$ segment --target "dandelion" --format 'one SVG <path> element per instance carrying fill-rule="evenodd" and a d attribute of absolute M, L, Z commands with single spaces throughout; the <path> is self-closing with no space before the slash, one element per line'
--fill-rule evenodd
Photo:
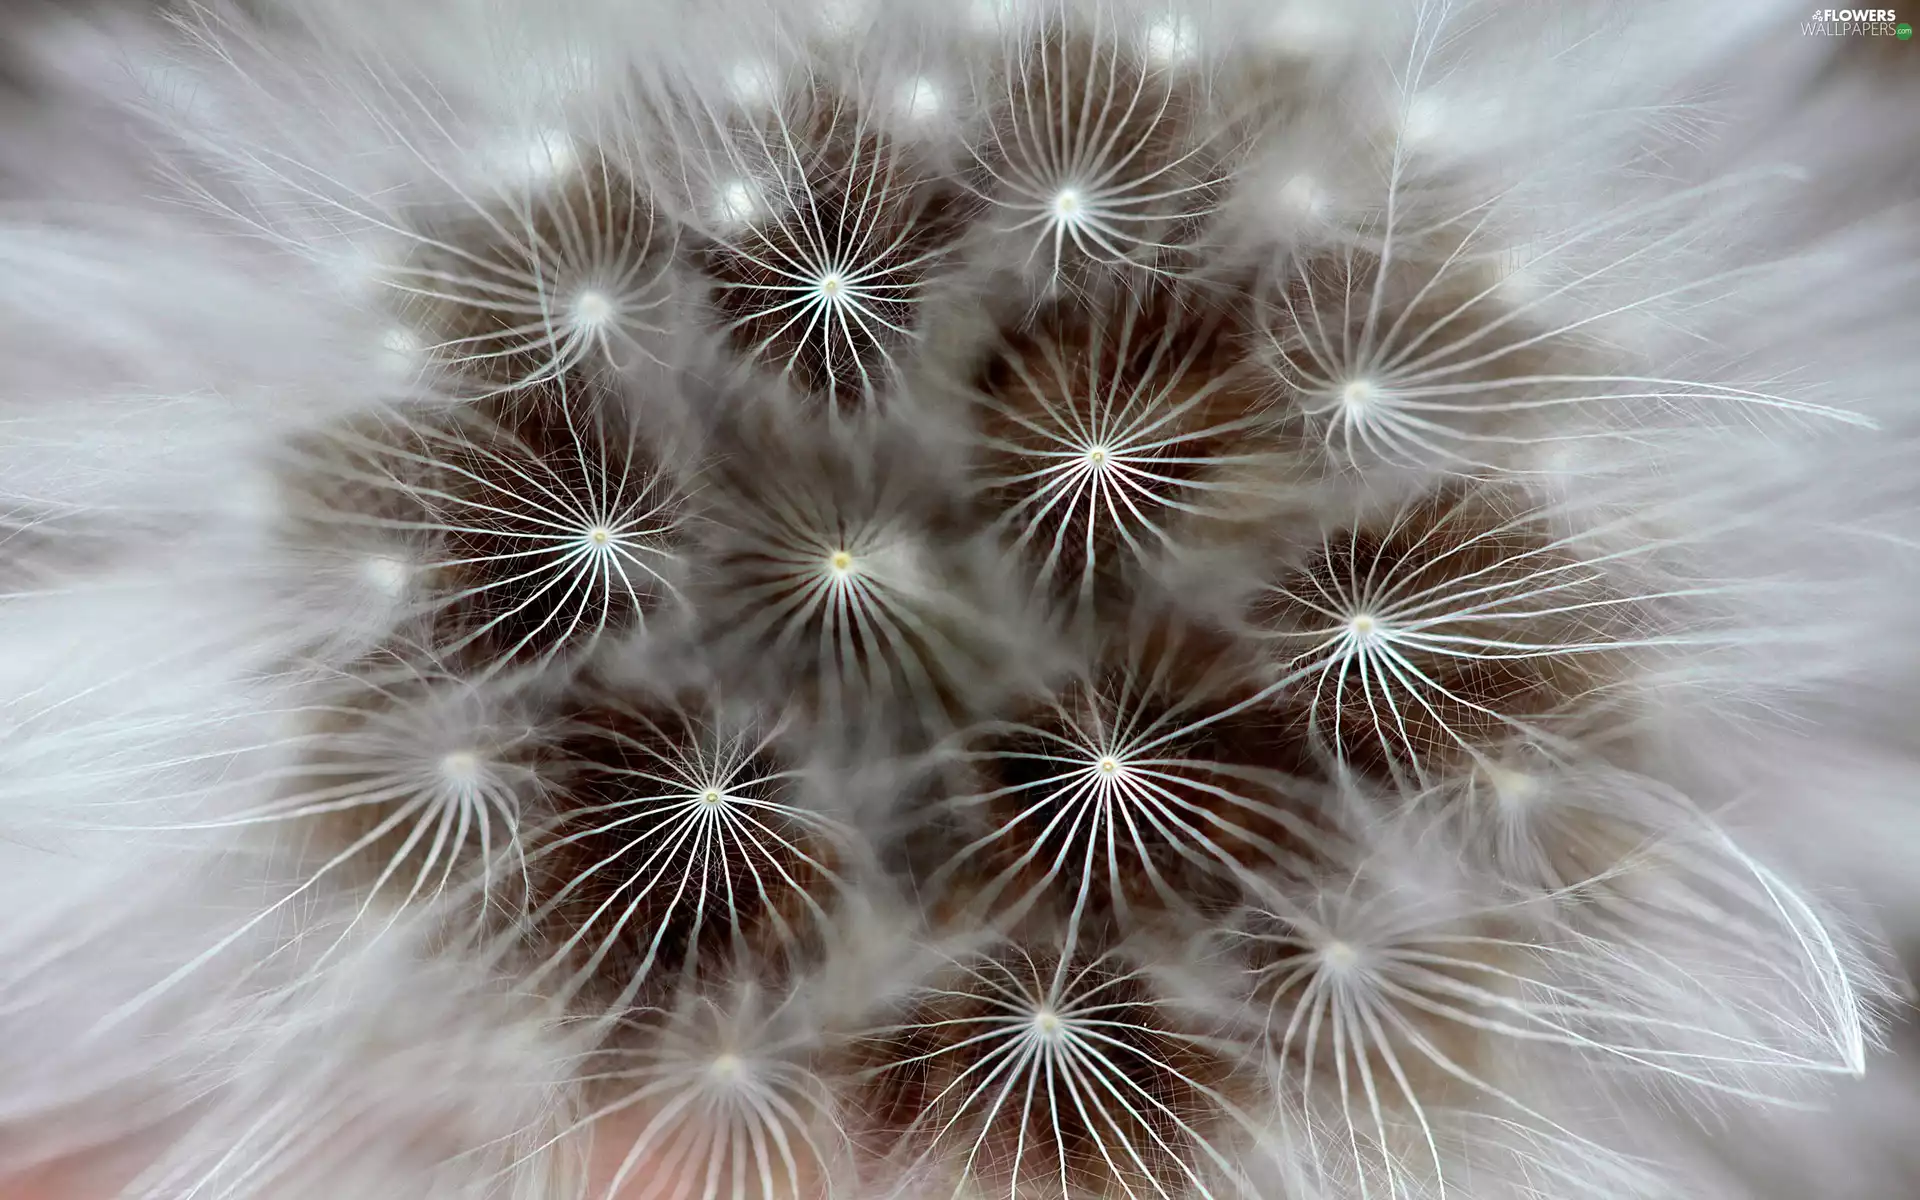
<path fill-rule="evenodd" d="M 988 144 L 974 156 L 990 182 L 981 193 L 995 211 L 996 232 L 1026 251 L 1016 262 L 1050 292 L 1084 277 L 1090 267 L 1164 274 L 1175 270 L 1227 188 L 1231 147 L 1204 107 L 1204 92 L 1171 69 L 1193 43 L 1190 31 L 1180 24 L 1150 27 L 1143 47 L 1134 47 L 1100 8 L 1089 32 L 1053 23 L 1031 33 L 1016 29 L 1006 34 L 1002 61 L 993 80 L 995 100 Z"/>
<path fill-rule="evenodd" d="M 1402 1195 L 1423 1178 L 1442 1191 L 1461 1165 L 1450 1148 L 1461 1136 L 1458 1112 L 1489 1112 L 1576 1156 L 1605 1164 L 1613 1155 L 1560 1119 L 1514 1075 L 1505 1055 L 1529 1047 L 1540 1079 L 1551 1079 L 1549 1047 L 1600 1070 L 1634 1073 L 1671 1086 L 1764 1101 L 1758 1082 L 1816 1078 L 1855 1070 L 1853 994 L 1832 984 L 1846 973 L 1830 941 L 1804 942 L 1788 959 L 1766 959 L 1780 944 L 1742 943 L 1735 952 L 1767 980 L 1729 1012 L 1697 974 L 1728 966 L 1724 952 L 1696 956 L 1701 944 L 1660 939 L 1652 928 L 1635 928 L 1632 942 L 1592 936 L 1523 904 L 1484 899 L 1394 859 L 1389 849 L 1377 852 L 1342 882 L 1310 892 L 1279 892 L 1250 911 L 1240 932 L 1282 1089 L 1299 1099 L 1288 1111 L 1307 1124 L 1290 1134 L 1321 1183 L 1348 1176 L 1386 1180 L 1382 1195 Z M 1801 911 L 1783 888 L 1771 913 L 1778 934 L 1799 926 Z"/>
<path fill-rule="evenodd" d="M 1661 544 L 1619 535 L 1617 548 L 1600 528 L 1557 534 L 1548 508 L 1493 491 L 1452 491 L 1399 507 L 1389 519 L 1328 534 L 1308 561 L 1267 586 L 1252 608 L 1258 632 L 1280 652 L 1272 686 L 1301 707 L 1310 734 L 1342 768 L 1422 785 L 1453 765 L 1487 762 L 1495 746 L 1524 738 L 1575 753 L 1552 727 L 1630 688 L 1636 655 L 1723 644 L 1731 636 L 1706 629 L 1668 632 L 1666 606 L 1704 602 L 1723 589 L 1639 581 Z"/>
<path fill-rule="evenodd" d="M 1264 725 L 1251 687 L 1237 687 L 1228 651 L 1200 636 L 1176 637 L 1136 648 L 1103 671 L 1060 688 L 1018 719 L 992 722 L 969 730 L 960 759 L 976 772 L 987 790 L 953 798 L 943 808 L 973 835 L 942 866 L 935 881 L 957 887 L 1004 920 L 1014 920 L 1048 897 L 1076 932 L 1089 914 L 1127 929 L 1136 911 L 1185 913 L 1233 904 L 1245 879 L 1310 874 L 1326 844 L 1309 784 L 1288 773 L 1287 749 Z"/>
<path fill-rule="evenodd" d="M 1012 947 L 958 959 L 940 980 L 918 991 L 902 1022 L 877 1028 L 865 1037 L 874 1061 L 866 1073 L 877 1118 L 901 1120 L 884 1134 L 905 1170 L 929 1170 L 956 1189 L 1071 1196 L 1116 1190 L 1128 1196 L 1230 1195 L 1237 1167 L 1225 1146 L 1240 1112 L 1227 1091 L 1229 1044 L 1179 1030 L 1139 969 L 1114 953 L 1061 956 Z"/>
<path fill-rule="evenodd" d="M 719 117 L 721 145 L 712 152 L 732 176 L 720 184 L 726 216 L 699 256 L 729 345 L 746 360 L 768 367 L 835 413 L 871 407 L 894 387 L 900 373 L 899 359 L 916 340 L 928 287 L 947 260 L 966 218 L 961 196 L 867 115 L 843 99 L 809 97 L 805 105 L 774 104 L 768 117 L 739 132 Z M 939 93 L 930 80 L 916 78 L 897 102 L 911 120 L 937 116 Z M 740 204 L 729 189 L 749 189 L 750 201 Z"/>
<path fill-rule="evenodd" d="M 1042 590 L 1063 594 L 1083 609 L 1127 589 L 1127 568 L 1155 564 L 1205 544 L 1207 538 L 1258 507 L 1262 491 L 1279 491 L 1281 457 L 1267 437 L 1275 419 L 1228 362 L 1228 329 L 1219 313 L 1182 311 L 1177 300 L 1160 309 L 1128 304 L 1084 316 L 1065 314 L 1030 334 L 1016 335 L 991 364 L 976 395 L 982 421 L 976 483 L 997 516 L 996 527 L 1031 562 Z"/>
<path fill-rule="evenodd" d="M 755 0 L 747 4 L 191 2 L 79 17 L 10 5 L 1 73 L 33 96 L 0 130 L 0 912 L 0 1193 L 49 1164 L 127 1162 L 126 1196 L 867 1200 L 877 1197 L 1653 1200 L 1736 1191 L 1739 1122 L 1876 1067 L 1895 980 L 1865 913 L 1900 935 L 1900 839 L 1872 798 L 1807 813 L 1778 736 L 1875 794 L 1910 793 L 1912 466 L 1913 221 L 1897 202 L 1903 114 L 1817 38 L 1784 37 L 1764 6 L 1552 6 L 1257 0 Z M 1798 1117 L 1855 1166 L 1860 1122 Z"/>
<path fill-rule="evenodd" d="M 1303 257 L 1261 301 L 1265 331 L 1260 358 L 1276 390 L 1331 461 L 1357 471 L 1385 465 L 1471 476 L 1496 472 L 1534 474 L 1550 471 L 1554 451 L 1582 441 L 1643 443 L 1702 422 L 1832 423 L 1870 428 L 1871 419 L 1764 382 L 1741 383 L 1659 376 L 1609 364 L 1609 320 L 1685 298 L 1686 293 L 1724 281 L 1704 280 L 1653 294 L 1633 294 L 1602 305 L 1587 295 L 1619 295 L 1608 273 L 1631 271 L 1633 259 L 1614 260 L 1591 269 L 1565 265 L 1585 241 L 1616 232 L 1611 226 L 1569 234 L 1522 257 L 1487 230 L 1500 210 L 1485 205 L 1426 230 L 1387 230 L 1394 248 Z M 1282 201 L 1296 206 L 1316 203 L 1304 183 L 1289 182 Z M 1655 239 L 1632 253 L 1658 254 L 1664 239 Z"/>
<path fill-rule="evenodd" d="M 598 412 L 576 413 L 563 393 L 552 413 L 535 413 L 514 431 L 478 422 L 443 423 L 414 418 L 389 429 L 338 431 L 316 473 L 321 492 L 348 498 L 317 518 L 356 536 L 378 535 L 412 544 L 401 556 L 381 555 L 374 570 L 417 582 L 420 597 L 411 605 L 438 655 L 493 671 L 508 664 L 546 661 L 637 621 L 673 596 L 683 511 L 676 487 L 640 441 Z"/>
<path fill-rule="evenodd" d="M 678 979 L 698 979 L 746 954 L 789 955 L 828 917 L 854 838 L 833 819 L 809 806 L 802 773 L 784 762 L 775 744 L 782 727 L 712 705 L 642 707 L 625 703 L 586 714 L 568 747 L 576 777 L 532 855 L 547 883 L 532 919 L 553 946 L 531 977 L 565 999 L 600 985 L 626 1004 L 660 971 L 663 985 Z"/>
<path fill-rule="evenodd" d="M 561 172 L 555 188 L 536 190 L 497 211 L 465 213 L 421 226 L 411 258 L 386 270 L 382 282 L 396 294 L 425 356 L 481 380 L 480 395 L 494 389 L 512 392 L 547 384 L 571 372 L 599 373 L 659 359 L 673 330 L 675 295 L 670 270 L 678 231 L 659 213 L 642 180 L 597 154 L 577 171 Z"/>
<path fill-rule="evenodd" d="M 873 463 L 851 462 L 839 451 L 819 444 L 795 446 L 793 461 L 750 478 L 728 470 L 703 539 L 707 585 L 699 606 L 720 650 L 743 661 L 742 670 L 774 688 L 794 691 L 833 725 L 845 728 L 863 713 L 881 712 L 936 730 L 967 705 L 986 673 L 985 657 L 1001 636 L 989 623 L 995 615 L 983 607 L 992 591 L 985 572 L 938 538 L 951 527 L 947 502 L 926 492 L 908 448 L 880 443 Z"/>

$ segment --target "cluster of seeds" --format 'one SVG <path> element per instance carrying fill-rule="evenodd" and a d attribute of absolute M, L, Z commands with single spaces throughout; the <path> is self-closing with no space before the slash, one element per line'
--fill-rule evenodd
<path fill-rule="evenodd" d="M 603 1031 L 582 1075 L 590 1125 L 618 1143 L 606 1189 L 653 1197 L 999 1192 L 1010 1196 L 1433 1195 L 1470 1176 L 1478 1194 L 1636 1196 L 1655 1184 L 1548 1086 L 1577 1063 L 1745 1097 L 1783 1076 L 1859 1069 L 1861 1015 L 1845 961 L 1814 909 L 1681 796 L 1635 773 L 1636 704 L 1656 672 L 1711 652 L 1738 611 L 1726 588 L 1688 576 L 1686 537 L 1647 515 L 1567 502 L 1548 485 L 1565 447 L 1684 421 L 1839 416 L 1778 394 L 1662 378 L 1612 358 L 1592 315 L 1567 315 L 1548 245 L 1522 279 L 1492 197 L 1462 204 L 1463 181 L 1414 161 L 1393 106 L 1357 115 L 1360 145 L 1380 147 L 1378 194 L 1335 201 L 1316 179 L 1261 169 L 1315 81 L 1286 64 L 1243 62 L 1181 23 L 1100 9 L 946 30 L 905 74 L 813 37 L 709 79 L 650 80 L 582 129 L 537 138 L 539 168 L 503 182 L 348 205 L 333 218 L 406 244 L 374 267 L 407 395 L 288 448 L 284 537 L 356 563 L 383 622 L 339 660 L 296 784 L 259 821 L 302 823 L 325 873 L 369 890 L 369 911 L 443 904 L 451 933 L 563 1016 Z M 902 948 L 881 986 L 849 1003 L 839 982 L 868 939 Z"/>

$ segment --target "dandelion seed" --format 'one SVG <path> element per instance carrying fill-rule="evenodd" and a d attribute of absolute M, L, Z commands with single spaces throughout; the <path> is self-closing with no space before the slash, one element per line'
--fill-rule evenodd
<path fill-rule="evenodd" d="M 1480 247 L 1495 209 L 1484 205 L 1423 235 L 1388 229 L 1389 249 L 1377 257 L 1356 253 L 1300 263 L 1266 307 L 1263 366 L 1332 459 L 1356 470 L 1385 465 L 1445 471 L 1463 477 L 1535 471 L 1529 452 L 1567 447 L 1585 440 L 1645 441 L 1663 419 L 1692 423 L 1719 416 L 1797 418 L 1863 425 L 1863 417 L 1766 388 L 1609 371 L 1594 326 L 1608 313 L 1627 313 L 1690 291 L 1690 286 L 1561 320 L 1551 306 L 1565 306 L 1582 285 L 1596 285 L 1631 262 L 1620 259 L 1548 286 L 1546 273 L 1565 252 L 1600 230 L 1581 231 L 1531 254 L 1520 271 L 1512 251 Z"/>
<path fill-rule="evenodd" d="M 1311 175 L 1297 174 L 1287 178 L 1278 190 L 1277 199 L 1280 208 L 1296 220 L 1318 220 L 1326 217 L 1331 205 L 1331 200 L 1321 183 Z"/>
<path fill-rule="evenodd" d="M 243 922 L 103 1019 L 103 1029 L 135 1016 L 181 986 L 245 938 L 301 908 L 345 899 L 347 918 L 304 965 L 315 979 L 348 947 L 383 937 L 409 917 L 431 916 L 459 941 L 492 927 L 499 915 L 521 912 L 529 889 L 525 810 L 542 789 L 539 759 L 546 731 L 520 717 L 515 697 L 433 669 L 400 669 L 348 679 L 297 713 L 299 728 L 280 748 L 292 752 L 291 762 L 266 778 L 238 782 L 268 787 L 270 797 L 205 819 L 152 826 L 148 832 L 233 831 L 311 848 L 291 860 L 297 873 Z"/>
<path fill-rule="evenodd" d="M 1148 61 L 1162 67 L 1186 63 L 1195 57 L 1199 44 L 1198 35 L 1191 21 L 1174 14 L 1168 14 L 1149 22 L 1143 38 L 1143 52 Z"/>
<path fill-rule="evenodd" d="M 783 762 L 774 744 L 782 729 L 711 705 L 642 708 L 620 703 L 589 713 L 566 748 L 578 776 L 531 856 L 551 882 L 533 918 L 553 948 L 532 979 L 563 1001 L 583 994 L 628 1004 L 649 984 L 704 978 L 748 955 L 778 964 L 828 918 L 853 838 L 834 821 L 807 808 L 801 775 Z"/>
<path fill-rule="evenodd" d="M 1637 651 L 1705 643 L 1704 637 L 1662 634 L 1656 617 L 1661 604 L 1700 598 L 1712 592 L 1681 586 L 1640 590 L 1613 583 L 1653 548 L 1645 546 L 1600 553 L 1579 536 L 1553 536 L 1543 510 L 1523 503 L 1503 507 L 1498 493 L 1454 492 L 1403 507 L 1383 527 L 1359 526 L 1327 536 L 1314 559 L 1269 588 L 1254 610 L 1261 636 L 1295 649 L 1274 667 L 1280 689 L 1304 709 L 1309 732 L 1342 768 L 1370 772 L 1422 787 L 1450 764 L 1485 762 L 1499 744 L 1520 736 L 1555 741 L 1546 726 L 1620 677 Z"/>
<path fill-rule="evenodd" d="M 1016 921 L 1045 898 L 1067 920 L 1070 940 L 1090 912 L 1126 930 L 1136 910 L 1187 912 L 1233 901 L 1240 881 L 1272 874 L 1309 874 L 1325 843 L 1305 787 L 1286 772 L 1286 749 L 1262 731 L 1260 714 L 1244 702 L 1254 689 L 1238 689 L 1228 648 L 1192 636 L 1136 652 L 1122 666 L 1068 686 L 1019 720 L 992 722 L 969 731 L 962 757 L 982 775 L 985 791 L 950 799 L 942 809 L 978 831 L 935 875 L 934 887 L 958 887 L 1001 920 Z"/>
<path fill-rule="evenodd" d="M 777 95 L 779 84 L 777 71 L 773 65 L 762 60 L 753 59 L 736 64 L 727 72 L 727 86 L 730 97 L 738 104 L 748 107 L 763 106 L 773 101 Z"/>
<path fill-rule="evenodd" d="M 630 1033 L 615 1046 L 593 1056 L 594 1069 L 581 1080 L 604 1099 L 562 1137 L 584 1127 L 595 1130 L 596 1152 L 610 1163 L 600 1196 L 684 1200 L 726 1187 L 726 1195 L 743 1200 L 795 1200 L 829 1186 L 847 1151 L 836 1098 L 813 1068 L 814 1040 L 790 997 L 778 1003 L 750 983 L 723 988 L 689 989 L 671 1006 L 629 1019 Z"/>
<path fill-rule="evenodd" d="M 1479 901 L 1457 888 L 1423 883 L 1422 873 L 1392 859 L 1407 847 L 1394 847 L 1357 868 L 1351 878 L 1256 909 L 1240 932 L 1283 1087 L 1298 1100 L 1286 1132 L 1322 1186 L 1354 1177 L 1427 1178 L 1437 1190 L 1454 1191 L 1455 1157 L 1460 1088 L 1544 1142 L 1603 1166 L 1614 1156 L 1556 1118 L 1496 1064 L 1507 1050 L 1552 1047 L 1599 1067 L 1634 1071 L 1676 1085 L 1754 1099 L 1751 1080 L 1842 1072 L 1847 1053 L 1824 1039 L 1834 1012 L 1823 1007 L 1833 992 L 1800 990 L 1840 966 L 1832 958 L 1798 952 L 1763 975 L 1812 1004 L 1786 1021 L 1759 1000 L 1744 1020 L 1717 1020 L 1716 1006 L 1683 980 L 1720 956 L 1690 957 L 1685 942 L 1662 942 L 1659 950 L 1582 935 L 1521 904 Z M 1318 1132 L 1300 1121 L 1330 1126 Z"/>
<path fill-rule="evenodd" d="M 830 36 L 848 38 L 859 35 L 873 18 L 872 0 L 823 0 L 817 9 L 818 21 Z"/>
<path fill-rule="evenodd" d="M 912 461 L 897 448 L 877 447 L 880 463 L 847 463 L 839 451 L 823 445 L 797 448 L 795 462 L 751 477 L 729 475 L 705 543 L 707 590 L 697 604 L 721 648 L 777 695 L 800 700 L 806 708 L 844 730 L 874 711 L 940 728 L 986 662 L 984 648 L 995 640 L 976 599 L 978 582 L 963 545 L 951 558 L 931 541 L 949 520 Z"/>
<path fill-rule="evenodd" d="M 1198 119 L 1199 97 L 1186 94 L 1169 71 L 1138 61 L 1113 30 L 1096 26 L 1089 38 L 1050 28 L 1025 45 L 1010 44 L 987 150 L 975 156 L 992 184 L 982 195 L 1000 214 L 1000 233 L 1027 241 L 1024 267 L 1041 271 L 1047 288 L 1057 287 L 1089 265 L 1162 271 L 1217 205 L 1227 175 L 1218 133 Z M 1145 50 L 1173 61 L 1192 52 L 1191 30 L 1178 21 L 1150 26 Z"/>
<path fill-rule="evenodd" d="M 574 137 L 564 129 L 542 129 L 530 133 L 504 136 L 491 148 L 482 154 L 490 173 L 496 180 L 504 180 L 509 187 L 525 190 L 546 187 L 565 177 L 581 165 L 579 149 Z"/>
<path fill-rule="evenodd" d="M 333 529 L 420 540 L 423 552 L 407 572 L 416 582 L 414 611 L 429 624 L 437 654 L 491 671 L 516 662 L 549 660 L 643 616 L 672 595 L 680 521 L 678 496 L 635 438 L 610 429 L 598 417 L 577 417 L 563 411 L 523 423 L 520 437 L 480 426 L 437 428 L 421 421 L 371 437 L 349 430 L 335 435 L 336 449 L 349 456 L 320 466 L 319 485 L 357 498 L 318 517 Z"/>
<path fill-rule="evenodd" d="M 515 392 L 540 387 L 582 367 L 630 365 L 635 359 L 651 359 L 669 327 L 674 296 L 669 272 L 676 234 L 660 217 L 641 183 L 603 157 L 594 156 L 552 188 L 493 203 L 472 198 L 454 221 L 422 225 L 412 257 L 390 270 L 385 284 L 407 302 L 419 325 L 437 339 L 425 349 L 433 358 L 463 371 L 494 391 Z"/>
<path fill-rule="evenodd" d="M 956 960 L 939 980 L 916 991 L 902 1021 L 867 1034 L 869 1108 L 884 1116 L 898 1113 L 904 1121 L 886 1136 L 893 1160 L 909 1171 L 935 1171 L 957 1192 L 1217 1196 L 1241 1177 L 1221 1142 L 1248 1120 L 1224 1090 L 1232 1048 L 1222 1042 L 1181 1032 L 1139 971 L 1112 953 L 1061 957 L 1014 948 Z"/>
<path fill-rule="evenodd" d="M 839 103 L 798 122 L 776 108 L 770 129 L 758 129 L 725 155 L 763 165 L 757 173 L 775 181 L 771 206 L 751 222 L 731 221 L 702 256 L 703 267 L 713 280 L 714 303 L 730 343 L 746 360 L 775 368 L 808 395 L 821 397 L 833 415 L 874 403 L 897 375 L 896 355 L 915 342 L 922 289 L 948 253 L 959 226 L 956 199 L 901 148 Z"/>
<path fill-rule="evenodd" d="M 367 556 L 362 563 L 361 573 L 368 586 L 382 596 L 391 599 L 398 599 L 406 595 L 411 585 L 415 567 L 404 559 L 396 556 L 375 554 Z"/>
<path fill-rule="evenodd" d="M 1302 58 L 1318 58 L 1341 50 L 1353 40 L 1356 32 L 1345 11 L 1317 0 L 1289 0 L 1277 7 L 1274 15 L 1264 28 L 1265 43 L 1281 53 Z"/>
<path fill-rule="evenodd" d="M 1015 337 L 989 368 L 978 395 L 984 418 L 978 485 L 997 510 L 996 525 L 1033 564 L 1042 589 L 1064 593 L 1083 606 L 1116 589 L 1127 568 L 1178 554 L 1184 533 L 1204 539 L 1210 525 L 1258 491 L 1255 464 L 1275 459 L 1261 435 L 1270 423 L 1257 396 L 1244 388 L 1225 358 L 1223 326 L 1205 312 L 1166 317 L 1129 308 L 1049 321 L 1034 334 Z"/>
<path fill-rule="evenodd" d="M 1016 27 L 1027 14 L 1028 0 L 971 0 L 967 10 L 969 23 L 975 31 L 984 34 L 997 34 Z"/>
<path fill-rule="evenodd" d="M 894 107 L 897 115 L 910 122 L 926 122 L 945 116 L 947 105 L 946 99 L 940 86 L 932 79 L 921 76 L 910 79 L 901 85 L 896 96 Z"/>
<path fill-rule="evenodd" d="M 715 219 L 723 229 L 735 230 L 744 228 L 767 212 L 758 190 L 747 180 L 731 180 L 721 186 L 714 207 Z"/>
<path fill-rule="evenodd" d="M 381 346 L 391 369 L 396 373 L 410 374 L 418 371 L 425 361 L 425 347 L 419 335 L 408 329 L 396 326 L 386 331 L 381 338 Z"/>

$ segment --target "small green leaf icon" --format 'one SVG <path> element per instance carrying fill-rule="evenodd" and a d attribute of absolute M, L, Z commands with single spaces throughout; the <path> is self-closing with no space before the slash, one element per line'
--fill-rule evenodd
<path fill-rule="evenodd" d="M 1902 22 L 1897 25 L 1895 29 L 1895 35 L 1898 40 L 1907 41 L 1911 39 L 1913 35 L 1913 28 L 1910 23 Z"/>

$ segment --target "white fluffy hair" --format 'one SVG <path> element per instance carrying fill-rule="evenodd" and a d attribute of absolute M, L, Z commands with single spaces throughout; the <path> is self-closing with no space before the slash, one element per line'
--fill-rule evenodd
<path fill-rule="evenodd" d="M 1311 1200 L 1889 1197 L 1920 1189 L 1920 1076 L 1900 1042 L 1905 950 L 1920 938 L 1920 365 L 1920 79 L 1900 16 L 1758 0 L 103 0 L 0 15 L 0 1055 L 0 1181 L 56 1180 L 54 1196 L 761 1200 L 972 1195 Z"/>

